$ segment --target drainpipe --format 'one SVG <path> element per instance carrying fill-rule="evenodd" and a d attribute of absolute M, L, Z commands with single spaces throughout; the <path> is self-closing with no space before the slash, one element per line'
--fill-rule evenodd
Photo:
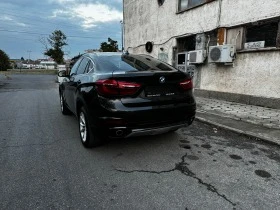
<path fill-rule="evenodd" d="M 123 13 L 122 28 L 122 52 L 124 52 L 125 46 L 125 38 L 124 40 L 125 34 L 124 35 L 125 31 L 124 25 L 125 21 L 124 16 L 125 18 L 124 9 L 124 0 L 122 0 L 123 8 Z"/>
<path fill-rule="evenodd" d="M 220 27 L 221 13 L 222 0 L 219 0 L 219 4 L 218 13 L 217 23 L 216 27 L 219 28 Z"/>

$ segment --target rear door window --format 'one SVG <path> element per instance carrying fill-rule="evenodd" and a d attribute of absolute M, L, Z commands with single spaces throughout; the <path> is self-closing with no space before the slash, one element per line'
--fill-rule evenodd
<path fill-rule="evenodd" d="M 89 59 L 85 57 L 84 57 L 79 66 L 77 72 L 77 74 L 81 74 L 85 73 L 87 66 L 89 62 Z"/>
<path fill-rule="evenodd" d="M 73 75 L 77 74 L 78 68 L 83 58 L 81 58 L 77 61 L 76 62 L 71 69 L 70 75 L 72 76 Z"/>
<path fill-rule="evenodd" d="M 89 73 L 94 71 L 94 66 L 93 61 L 89 59 L 88 65 L 87 65 L 85 73 Z"/>

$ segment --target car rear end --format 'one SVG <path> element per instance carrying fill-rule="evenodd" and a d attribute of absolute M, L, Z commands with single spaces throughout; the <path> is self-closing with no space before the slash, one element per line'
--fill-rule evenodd
<path fill-rule="evenodd" d="M 193 93 L 193 84 L 190 76 L 168 65 L 148 56 L 138 56 L 128 55 L 122 57 L 122 61 L 127 61 L 125 62 L 134 67 L 129 70 L 124 71 L 121 69 L 113 71 L 109 77 L 102 79 L 98 79 L 95 83 L 96 91 L 98 98 L 98 103 L 100 107 L 99 111 L 93 114 L 98 115 L 97 120 L 95 125 L 95 129 L 102 133 L 106 133 L 110 138 L 120 138 L 137 136 L 142 135 L 153 135 L 175 130 L 184 126 L 188 126 L 192 123 L 195 117 L 196 105 Z"/>

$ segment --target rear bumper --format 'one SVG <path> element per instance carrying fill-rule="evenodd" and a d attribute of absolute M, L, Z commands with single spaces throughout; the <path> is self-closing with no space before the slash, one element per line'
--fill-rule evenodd
<path fill-rule="evenodd" d="M 163 126 L 147 127 L 143 127 L 139 128 L 135 127 L 134 128 L 122 126 L 99 129 L 98 128 L 98 132 L 102 135 L 103 134 L 101 133 L 106 134 L 107 137 L 112 138 L 126 138 L 142 136 L 155 135 L 161 134 L 176 130 L 183 127 L 187 127 L 187 126 L 191 125 L 195 118 L 195 116 L 191 117 L 185 121 L 180 122 L 176 123 L 161 125 Z"/>
<path fill-rule="evenodd" d="M 151 135 L 155 135 L 168 132 L 174 130 L 190 125 L 193 121 L 195 117 L 196 110 L 196 106 L 195 102 L 191 104 L 182 103 L 176 104 L 177 103 L 158 106 L 130 107 L 125 107 L 121 104 L 116 101 L 111 103 L 115 105 L 115 109 L 109 109 L 108 107 L 99 109 L 98 108 L 99 112 L 93 113 L 90 115 L 93 123 L 92 128 L 101 136 L 105 136 L 111 138 L 125 138 L 138 136 Z"/>
<path fill-rule="evenodd" d="M 176 130 L 183 127 L 187 126 L 187 124 L 182 124 L 180 125 L 171 126 L 167 127 L 159 128 L 154 128 L 138 129 L 133 129 L 130 134 L 127 135 L 126 138 L 131 137 L 143 136 L 150 135 L 156 135 L 165 133 L 169 132 L 173 130 Z"/>
<path fill-rule="evenodd" d="M 181 123 L 176 125 L 171 125 L 163 127 L 148 128 L 134 129 L 131 130 L 131 133 L 127 134 L 129 135 L 124 136 L 125 138 L 141 136 L 153 135 L 157 135 L 169 132 L 175 130 L 180 129 L 178 128 L 186 127 L 192 124 L 194 117 L 189 120 L 189 121 L 185 123 Z"/>

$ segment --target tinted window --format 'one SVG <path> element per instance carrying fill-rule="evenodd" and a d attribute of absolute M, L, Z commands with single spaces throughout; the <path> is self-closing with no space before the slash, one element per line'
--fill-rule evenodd
<path fill-rule="evenodd" d="M 96 67 L 98 71 L 108 72 L 119 71 L 142 71 L 153 70 L 160 71 L 158 70 L 165 71 L 170 71 L 175 70 L 173 67 L 157 59 L 150 57 L 142 55 L 113 55 L 111 56 L 99 56 L 97 61 L 96 63 Z"/>
<path fill-rule="evenodd" d="M 89 59 L 87 58 L 83 58 L 83 59 L 80 64 L 78 68 L 77 74 L 83 74 L 84 73 L 89 62 Z"/>
<path fill-rule="evenodd" d="M 157 66 L 160 70 L 167 71 L 173 70 L 171 68 L 166 65 L 162 63 L 158 64 Z"/>
<path fill-rule="evenodd" d="M 92 61 L 90 59 L 89 62 L 87 66 L 86 71 L 87 73 L 90 72 L 94 71 L 94 65 Z"/>
<path fill-rule="evenodd" d="M 78 67 L 81 62 L 82 58 L 78 60 L 71 69 L 70 75 L 77 74 Z"/>
<path fill-rule="evenodd" d="M 146 65 L 145 63 L 141 61 L 136 59 L 135 62 L 135 64 L 138 70 L 146 70 L 150 69 L 150 66 Z"/>

